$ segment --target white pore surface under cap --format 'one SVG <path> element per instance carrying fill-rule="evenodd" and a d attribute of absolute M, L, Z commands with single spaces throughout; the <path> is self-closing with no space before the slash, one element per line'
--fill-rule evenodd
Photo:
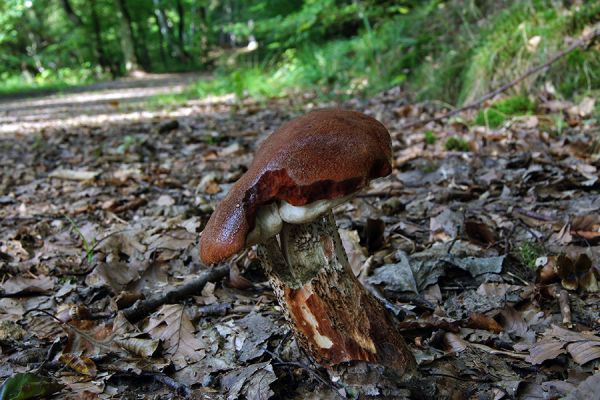
<path fill-rule="evenodd" d="M 284 201 L 280 201 L 279 213 L 282 220 L 288 223 L 295 224 L 307 223 L 312 221 L 324 213 L 349 199 L 353 196 L 351 195 L 340 198 L 328 200 L 319 200 L 303 206 L 294 206 Z"/>
<path fill-rule="evenodd" d="M 248 246 L 264 242 L 268 239 L 280 233 L 283 223 L 278 210 L 278 204 L 276 202 L 262 206 L 258 208 L 255 220 L 255 228 L 247 235 L 246 242 Z"/>
<path fill-rule="evenodd" d="M 284 222 L 292 224 L 298 224 L 307 223 L 312 221 L 329 210 L 346 201 L 352 197 L 352 195 L 332 200 L 319 200 L 303 206 L 294 206 L 284 201 L 276 202 L 259 207 L 255 219 L 255 227 L 248 235 L 246 239 L 246 245 L 249 246 L 264 242 L 280 233 Z"/>

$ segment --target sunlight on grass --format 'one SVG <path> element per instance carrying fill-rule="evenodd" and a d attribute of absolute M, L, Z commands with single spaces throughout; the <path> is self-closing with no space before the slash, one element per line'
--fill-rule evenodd
<path fill-rule="evenodd" d="M 528 69 L 545 61 L 551 55 L 565 47 L 566 38 L 579 36 L 584 28 L 590 25 L 600 10 L 600 3 L 568 8 L 547 0 L 529 0 L 502 7 L 488 0 L 480 3 L 452 1 L 447 3 L 425 2 L 407 15 L 398 13 L 351 38 L 335 39 L 323 43 L 301 42 L 282 51 L 280 55 L 258 61 L 254 55 L 241 55 L 232 65 L 231 60 L 219 62 L 214 79 L 198 81 L 191 90 L 175 97 L 163 96 L 150 101 L 156 105 L 180 102 L 190 98 L 200 98 L 210 95 L 234 94 L 238 99 L 246 97 L 265 98 L 281 96 L 290 91 L 310 90 L 322 98 L 345 98 L 351 96 L 368 96 L 395 85 L 404 84 L 420 98 L 442 100 L 454 105 L 472 101 L 493 88 L 522 74 Z M 554 65 L 546 72 L 525 81 L 511 92 L 529 91 L 542 79 L 553 82 L 561 96 L 571 96 L 600 88 L 600 54 L 596 51 L 577 50 Z M 487 111 L 490 126 L 499 126 L 507 115 L 516 115 L 496 107 Z"/>

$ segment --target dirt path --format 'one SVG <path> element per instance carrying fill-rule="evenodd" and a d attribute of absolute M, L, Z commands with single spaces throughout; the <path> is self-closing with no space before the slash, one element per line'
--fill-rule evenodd
<path fill-rule="evenodd" d="M 61 93 L 42 95 L 31 94 L 31 96 L 18 99 L 0 99 L 0 137 L 16 133 L 25 133 L 59 125 L 68 126 L 137 119 L 145 112 L 147 99 L 159 94 L 172 94 L 181 92 L 201 76 L 196 73 L 184 74 L 147 74 L 140 76 L 73 88 Z"/>

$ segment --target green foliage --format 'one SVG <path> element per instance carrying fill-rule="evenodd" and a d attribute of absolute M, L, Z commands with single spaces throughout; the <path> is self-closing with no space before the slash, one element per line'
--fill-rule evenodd
<path fill-rule="evenodd" d="M 517 249 L 518 256 L 522 263 L 526 266 L 532 269 L 536 269 L 535 263 L 537 259 L 545 254 L 545 249 L 540 245 L 534 242 L 523 242 Z"/>
<path fill-rule="evenodd" d="M 565 38 L 580 35 L 583 28 L 594 23 L 600 10 L 600 2 L 586 2 L 584 6 L 566 8 L 563 4 L 547 0 L 530 0 L 519 2 L 510 2 L 509 6 L 492 15 L 472 39 L 463 42 L 470 50 L 462 49 L 457 52 L 463 60 L 457 71 L 461 83 L 458 101 L 464 103 L 469 102 L 479 97 L 491 89 L 522 75 L 529 69 L 544 62 L 553 54 L 565 47 Z M 515 89 L 530 91 L 538 81 L 552 81 L 562 95 L 572 96 L 579 91 L 591 90 L 600 86 L 600 56 L 597 51 L 585 51 L 577 50 L 549 68 L 546 73 L 524 81 Z"/>
<path fill-rule="evenodd" d="M 42 377 L 32 373 L 18 373 L 7 379 L 0 387 L 0 400 L 24 400 L 36 398 L 46 398 L 61 390 L 63 386 L 44 377 Z"/>
<path fill-rule="evenodd" d="M 93 255 L 94 249 L 96 245 L 96 241 L 95 238 L 88 240 L 76 224 L 70 217 L 66 216 L 66 218 L 71 225 L 73 229 L 79 236 L 82 241 L 83 245 L 86 255 L 87 262 L 91 265 L 93 260 Z"/>
<path fill-rule="evenodd" d="M 563 115 L 557 114 L 556 115 L 552 115 L 552 119 L 554 123 L 554 127 L 555 129 L 551 132 L 552 136 L 558 137 L 558 136 L 562 135 L 562 133 L 567 124 L 565 120 L 564 119 Z"/>
<path fill-rule="evenodd" d="M 526 96 L 524 95 L 510 97 L 499 101 L 498 101 L 491 106 L 480 110 L 475 119 L 475 123 L 479 125 L 484 125 L 493 128 L 500 127 L 508 117 L 528 114 L 535 111 L 535 103 Z"/>
<path fill-rule="evenodd" d="M 94 74 L 92 69 L 81 69 L 63 68 L 56 70 L 45 69 L 41 74 L 30 77 L 22 75 L 16 75 L 5 72 L 0 74 L 0 82 L 2 82 L 2 86 L 0 86 L 0 95 L 9 95 L 17 93 L 32 92 L 59 91 L 70 87 L 76 85 L 93 82 L 105 76 L 100 72 Z"/>
<path fill-rule="evenodd" d="M 249 96 L 263 97 L 280 96 L 283 92 L 309 89 L 324 97 L 368 95 L 395 85 L 404 84 L 421 98 L 439 99 L 452 104 L 468 102 L 540 63 L 565 46 L 566 38 L 579 36 L 584 28 L 598 21 L 600 2 L 573 3 L 548 0 L 403 0 L 398 2 L 371 0 L 251 0 L 242 2 L 139 0 L 68 0 L 75 13 L 68 13 L 63 1 L 47 2 L 40 0 L 3 0 L 0 8 L 0 94 L 35 88 L 57 88 L 124 75 L 133 62 L 149 72 L 209 69 L 216 74 L 214 79 L 201 81 L 185 94 L 162 96 L 150 101 L 156 105 L 179 102 L 191 97 L 232 93 L 238 98 Z M 575 96 L 600 89 L 600 52 L 580 49 L 570 54 L 542 73 L 522 83 L 515 93 L 529 93 L 539 82 L 552 81 L 561 96 Z M 487 118 L 494 124 L 502 120 L 501 110 L 488 110 Z M 125 5 L 124 13 L 119 11 L 118 3 Z M 133 55 L 127 55 L 126 48 L 133 48 Z"/>
<path fill-rule="evenodd" d="M 448 138 L 445 144 L 445 149 L 449 151 L 455 151 L 468 152 L 471 150 L 470 149 L 468 141 L 462 138 L 454 136 Z"/>
<path fill-rule="evenodd" d="M 429 145 L 433 145 L 436 142 L 437 138 L 434 132 L 430 130 L 427 130 L 424 135 L 425 143 Z"/>
<path fill-rule="evenodd" d="M 130 135 L 126 135 L 125 137 L 124 135 L 122 142 L 117 147 L 116 151 L 120 154 L 124 154 L 128 152 L 130 148 L 140 143 L 140 139 L 138 137 Z M 70 221 L 73 226 L 75 225 Z"/>

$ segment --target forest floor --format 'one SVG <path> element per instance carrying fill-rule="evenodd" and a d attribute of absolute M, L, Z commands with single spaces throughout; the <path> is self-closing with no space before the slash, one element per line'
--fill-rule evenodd
<path fill-rule="evenodd" d="M 59 392 L 59 398 L 87 398 L 320 399 L 352 397 L 358 389 L 375 398 L 402 398 L 409 395 L 410 385 L 383 391 L 366 375 L 349 387 L 330 377 L 297 349 L 252 250 L 232 260 L 226 277 L 206 284 L 201 292 L 127 320 L 124 315 L 136 301 L 176 290 L 209 269 L 198 261 L 198 237 L 215 205 L 245 170 L 258 143 L 282 123 L 313 108 L 338 106 L 362 111 L 382 121 L 390 130 L 395 154 L 393 175 L 373 182 L 370 189 L 334 211 L 352 267 L 363 282 L 379 291 L 402 321 L 401 326 L 419 365 L 421 398 L 535 399 L 568 396 L 573 399 L 596 398 L 600 387 L 600 307 L 597 282 L 600 265 L 600 128 L 587 103 L 573 104 L 547 96 L 538 98 L 536 112 L 509 119 L 497 129 L 474 125 L 472 115 L 419 128 L 402 129 L 408 121 L 440 115 L 441 111 L 428 104 L 410 104 L 401 89 L 393 89 L 363 101 L 321 102 L 309 94 L 255 102 L 226 97 L 192 101 L 165 109 L 148 109 L 139 101 L 152 92 L 175 90 L 158 80 L 148 87 L 116 88 L 0 103 L 0 381 L 6 380 L 0 395 L 37 390 L 39 395 Z"/>

